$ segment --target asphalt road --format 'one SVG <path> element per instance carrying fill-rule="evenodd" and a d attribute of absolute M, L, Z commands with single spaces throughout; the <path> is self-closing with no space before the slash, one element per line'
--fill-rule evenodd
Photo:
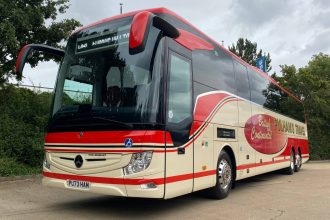
<path fill-rule="evenodd" d="M 279 173 L 272 173 L 258 176 L 239 182 L 228 198 L 220 201 L 207 199 L 197 193 L 169 200 L 138 199 L 113 197 L 43 187 L 40 183 L 40 178 L 25 180 L 0 182 L 0 219 L 77 219 L 127 219 L 131 218 L 142 219 L 239 219 L 330 219 L 330 163 L 309 163 L 303 165 L 302 171 L 291 176 L 284 175 Z"/>

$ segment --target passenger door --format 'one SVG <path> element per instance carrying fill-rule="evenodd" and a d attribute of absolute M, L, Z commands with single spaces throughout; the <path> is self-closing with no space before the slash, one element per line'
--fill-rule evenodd
<path fill-rule="evenodd" d="M 170 134 L 172 143 L 167 143 L 166 149 L 165 192 L 165 198 L 170 198 L 192 192 L 193 184 L 193 142 L 189 135 L 192 122 L 192 75 L 191 52 L 171 39 L 168 39 L 167 62 L 167 82 L 166 84 L 167 98 L 166 102 L 167 104 L 165 117 L 167 134 Z"/>

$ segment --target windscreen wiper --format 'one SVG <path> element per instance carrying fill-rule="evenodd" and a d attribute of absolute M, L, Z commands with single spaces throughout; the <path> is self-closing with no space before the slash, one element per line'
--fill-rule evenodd
<path fill-rule="evenodd" d="M 55 118 L 52 118 L 52 123 L 61 119 L 65 119 L 67 123 L 68 122 L 71 121 L 69 122 L 77 121 L 83 119 L 94 119 L 101 120 L 106 122 L 110 122 L 110 123 L 119 125 L 123 127 L 130 128 L 128 129 L 133 129 L 133 124 L 128 123 L 115 120 L 107 118 L 100 117 L 91 115 L 92 114 L 86 114 L 78 116 L 72 112 L 69 113 L 71 114 L 64 115 L 60 115 Z"/>
<path fill-rule="evenodd" d="M 91 119 L 97 119 L 105 121 L 116 124 L 132 129 L 133 127 L 133 125 L 128 123 L 115 120 L 101 117 L 92 116 Z"/>
<path fill-rule="evenodd" d="M 85 116 L 76 117 L 68 120 L 71 122 L 79 120 L 83 119 L 81 118 L 87 119 L 85 118 L 90 119 L 95 119 L 104 121 L 119 125 L 123 127 L 125 127 L 131 129 L 133 128 L 133 125 L 128 123 L 123 122 L 111 119 L 100 117 L 89 115 L 83 115 Z"/>

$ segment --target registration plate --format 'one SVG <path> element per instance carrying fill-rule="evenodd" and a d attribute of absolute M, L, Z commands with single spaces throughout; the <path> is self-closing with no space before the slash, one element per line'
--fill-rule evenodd
<path fill-rule="evenodd" d="M 73 180 L 67 180 L 67 186 L 70 188 L 83 189 L 88 190 L 90 187 L 90 182 L 85 181 Z"/>

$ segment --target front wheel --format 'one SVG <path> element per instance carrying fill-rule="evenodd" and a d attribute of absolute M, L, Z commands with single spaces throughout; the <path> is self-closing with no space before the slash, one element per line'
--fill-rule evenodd
<path fill-rule="evenodd" d="M 234 170 L 230 157 L 227 152 L 223 151 L 222 151 L 219 156 L 217 166 L 216 181 L 216 185 L 212 188 L 209 191 L 210 198 L 211 197 L 217 199 L 222 199 L 226 198 L 229 194 L 231 190 L 234 180 L 234 174 L 233 176 Z"/>

